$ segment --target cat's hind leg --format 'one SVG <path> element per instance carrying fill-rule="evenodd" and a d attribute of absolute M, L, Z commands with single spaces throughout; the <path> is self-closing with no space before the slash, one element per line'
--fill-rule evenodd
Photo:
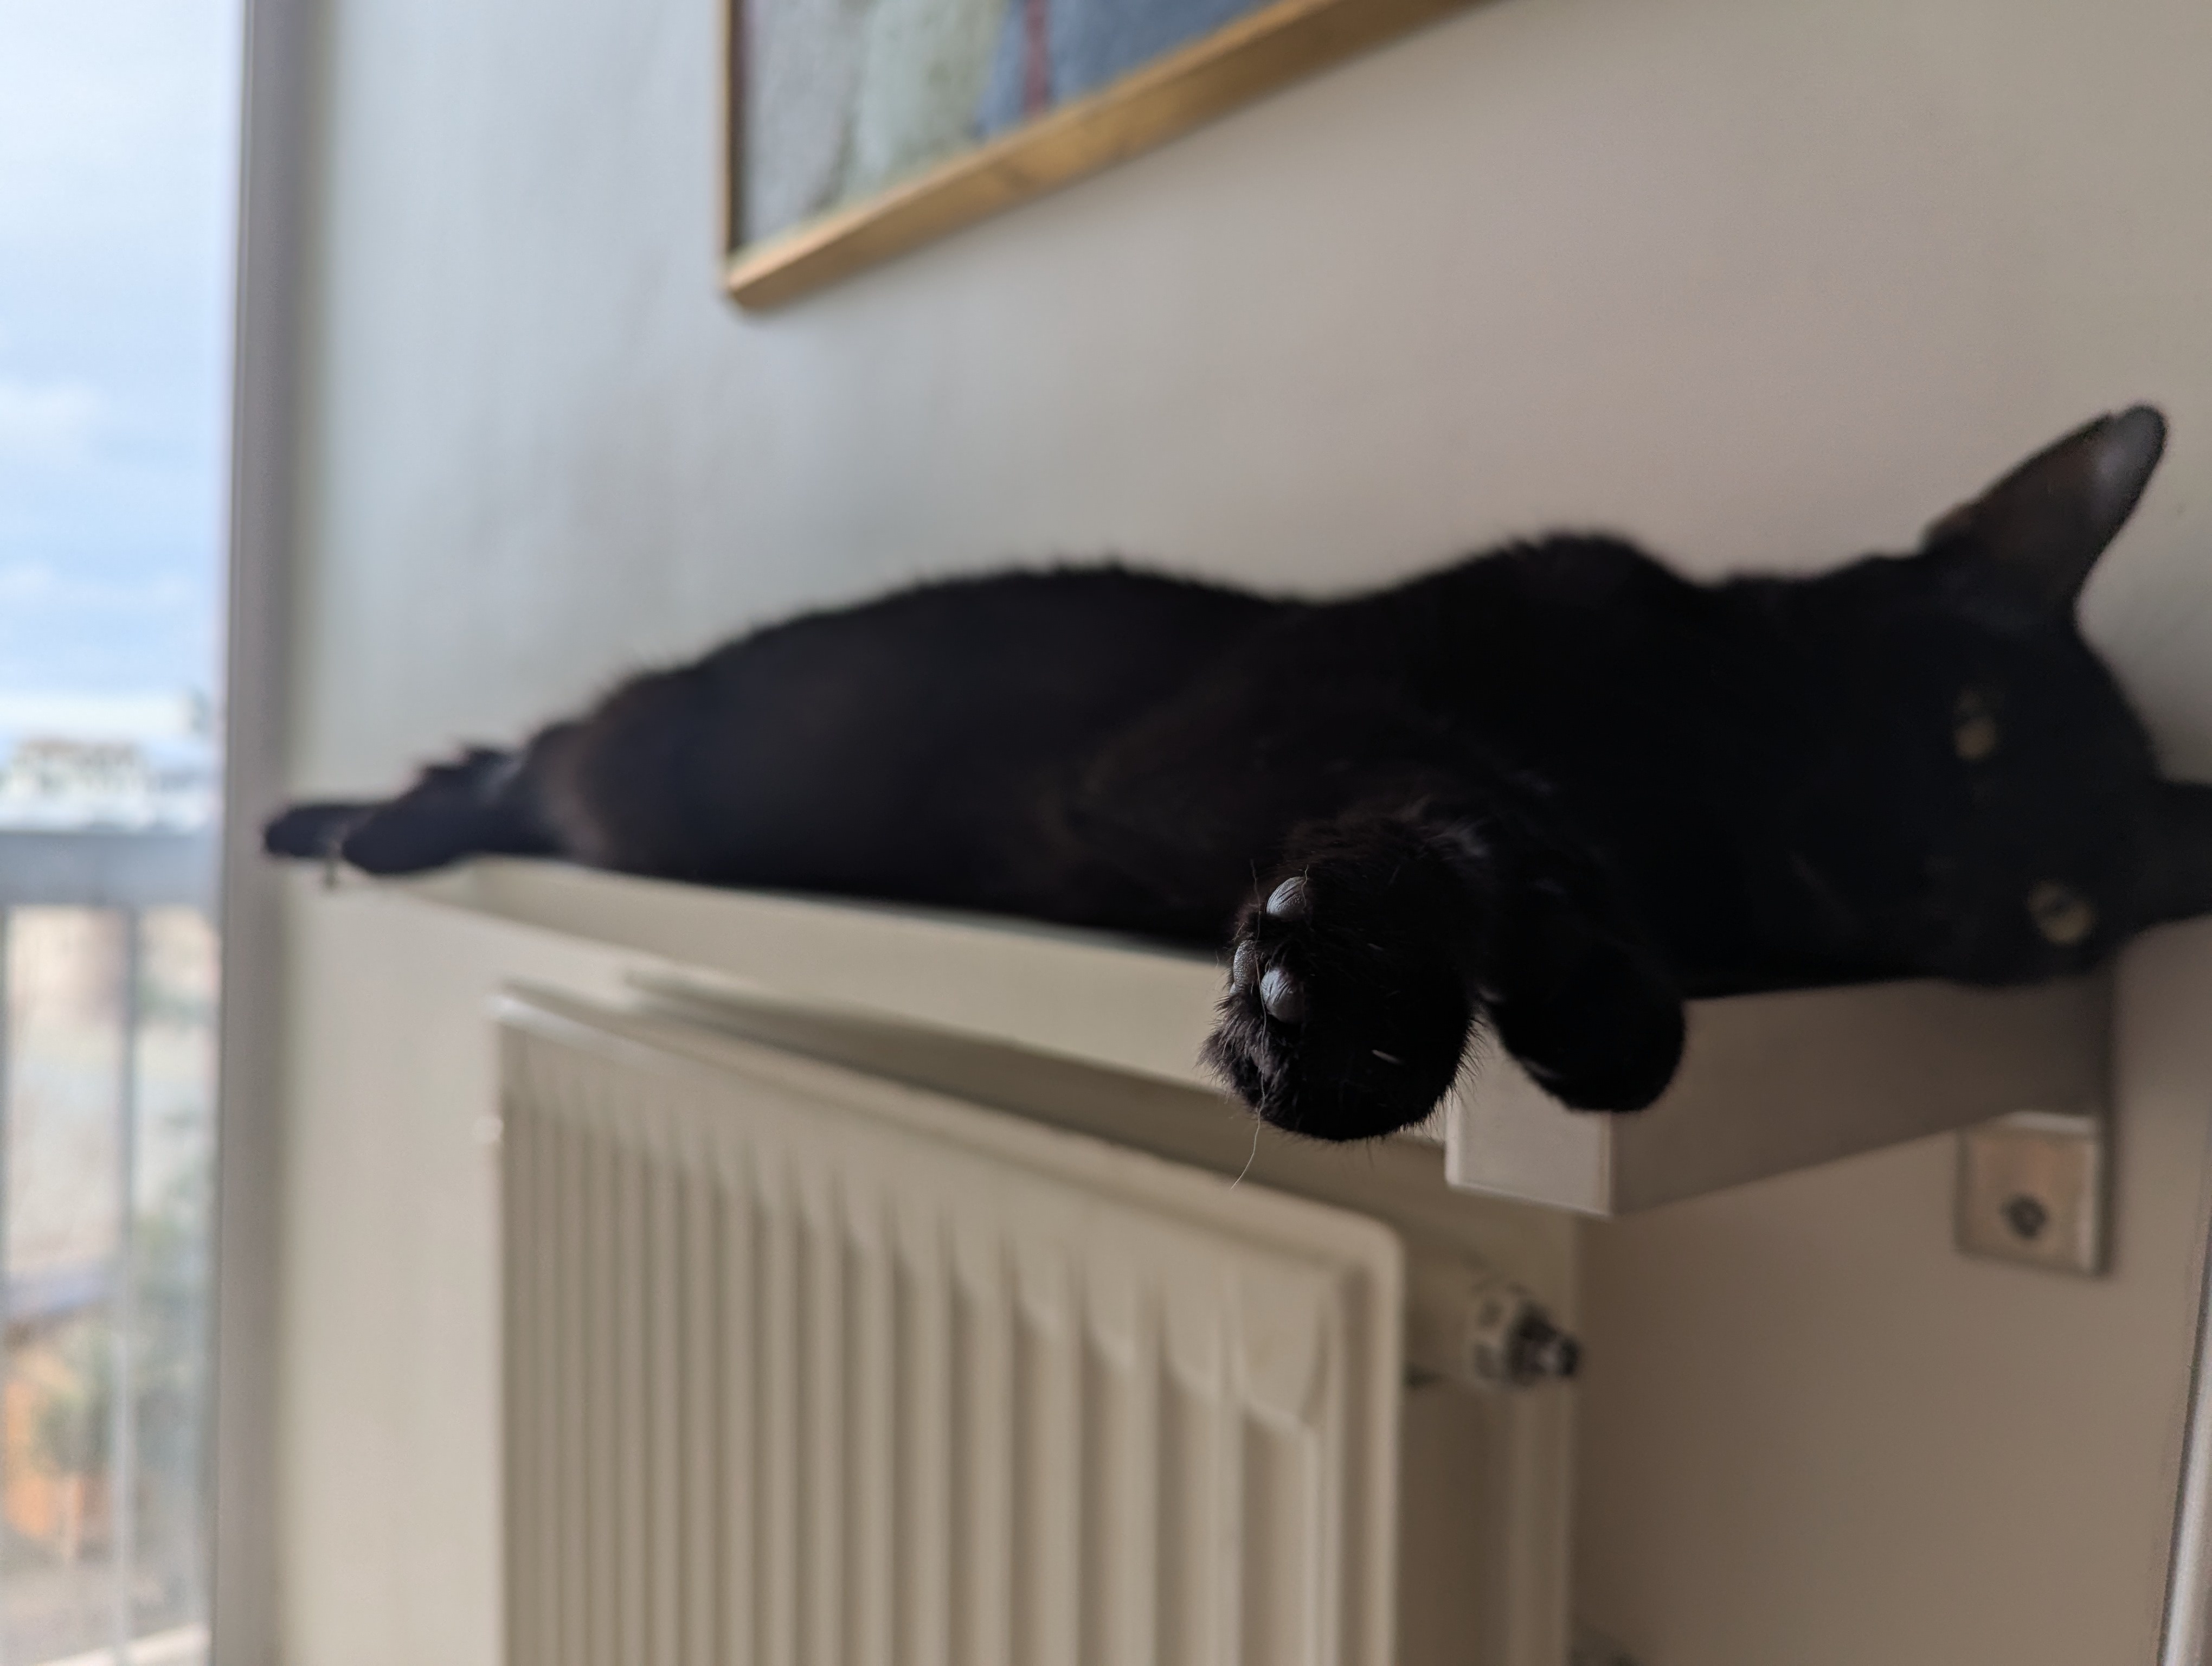
<path fill-rule="evenodd" d="M 380 803 L 318 802 L 293 806 L 265 824 L 264 848 L 273 856 L 344 861 L 371 874 L 396 875 L 427 871 L 477 854 L 556 855 L 562 852 L 536 806 L 534 787 L 525 772 L 527 755 L 476 747 L 457 760 L 426 769 L 406 793 Z"/>
<path fill-rule="evenodd" d="M 1271 1123 L 1330 1140 L 1376 1136 L 1421 1121 L 1433 1110 L 1457 1075 L 1480 1022 L 1552 1093 L 1581 1110 L 1639 1110 L 1662 1091 L 1678 1061 L 1683 1037 L 1681 1002 L 1595 866 L 1548 830 L 1537 834 L 1496 815 L 1418 802 L 1358 812 L 1295 833 L 1282 863 L 1243 910 L 1234 932 L 1230 984 L 1206 1053 L 1233 1089 Z"/>

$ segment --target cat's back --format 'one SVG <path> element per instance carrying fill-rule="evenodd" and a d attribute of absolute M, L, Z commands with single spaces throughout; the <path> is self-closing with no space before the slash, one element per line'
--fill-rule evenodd
<path fill-rule="evenodd" d="M 920 586 L 852 607 L 810 614 L 741 636 L 689 666 L 640 678 L 617 693 L 586 727 L 574 763 L 602 847 L 621 854 L 613 865 L 927 897 L 958 854 L 986 851 L 1020 821 L 1018 805 L 1046 775 L 1182 684 L 1260 626 L 1294 606 L 1239 591 L 1108 565 L 1007 573 Z"/>
<path fill-rule="evenodd" d="M 700 663 L 702 693 L 744 705 L 770 695 L 818 712 L 848 708 L 883 715 L 905 708 L 987 723 L 994 731 L 1041 727 L 1064 742 L 1067 728 L 1125 717 L 1130 703 L 1169 688 L 1285 606 L 1246 592 L 1109 564 L 1009 572 L 917 586 L 859 605 L 806 615 L 737 640 Z"/>

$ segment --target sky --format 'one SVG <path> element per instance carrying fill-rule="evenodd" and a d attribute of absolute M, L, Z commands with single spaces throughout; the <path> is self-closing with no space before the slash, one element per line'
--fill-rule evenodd
<path fill-rule="evenodd" d="M 238 0 L 0 0 L 0 695 L 132 696 L 218 687 L 237 88 Z"/>

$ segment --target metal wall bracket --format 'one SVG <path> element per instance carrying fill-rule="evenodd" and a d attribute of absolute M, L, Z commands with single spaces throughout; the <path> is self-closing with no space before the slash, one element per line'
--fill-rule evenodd
<path fill-rule="evenodd" d="M 2095 1112 L 2019 1111 L 1964 1130 L 1960 1133 L 1954 1214 L 1954 1243 L 1965 1254 L 2082 1275 L 2100 1275 L 2105 1268 L 2109 1207 L 2110 1141 L 2108 1117 Z"/>

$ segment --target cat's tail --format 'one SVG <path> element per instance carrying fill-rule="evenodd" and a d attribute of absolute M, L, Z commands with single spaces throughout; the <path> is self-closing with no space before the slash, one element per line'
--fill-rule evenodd
<path fill-rule="evenodd" d="M 430 767 L 404 794 L 383 801 L 318 801 L 292 805 L 263 828 L 263 848 L 271 857 L 330 862 L 340 860 L 372 874 L 388 876 L 424 872 L 479 854 L 558 855 L 559 846 L 534 807 L 534 796 L 523 775 L 524 754 L 474 747 L 455 762 Z"/>

